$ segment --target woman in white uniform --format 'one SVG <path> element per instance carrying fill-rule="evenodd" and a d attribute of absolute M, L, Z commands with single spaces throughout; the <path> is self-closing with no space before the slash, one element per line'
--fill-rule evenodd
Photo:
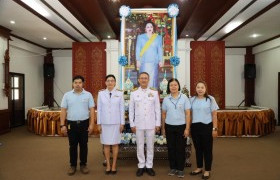
<path fill-rule="evenodd" d="M 124 102 L 123 93 L 115 88 L 116 80 L 115 76 L 110 74 L 106 76 L 106 80 L 105 83 L 107 88 L 103 90 L 99 91 L 98 95 L 97 112 L 97 120 L 98 128 L 101 134 L 100 137 L 101 142 L 104 146 L 104 152 L 107 163 L 106 167 L 105 174 L 116 174 L 117 172 L 116 164 L 118 153 L 119 148 L 118 144 L 120 144 L 121 138 L 121 133 L 123 130 L 125 122 L 124 119 Z M 110 146 L 112 146 L 113 154 L 113 162 L 111 168 L 110 159 Z"/>

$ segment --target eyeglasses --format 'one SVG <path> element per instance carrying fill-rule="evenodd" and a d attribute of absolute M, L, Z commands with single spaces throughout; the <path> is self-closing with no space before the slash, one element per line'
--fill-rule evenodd
<path fill-rule="evenodd" d="M 148 80 L 150 78 L 142 78 L 144 77 L 138 79 L 144 80 Z"/>
<path fill-rule="evenodd" d="M 106 82 L 115 82 L 115 80 L 106 80 Z"/>

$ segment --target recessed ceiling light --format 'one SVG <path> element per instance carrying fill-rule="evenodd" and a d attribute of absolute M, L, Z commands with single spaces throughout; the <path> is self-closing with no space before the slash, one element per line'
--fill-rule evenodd
<path fill-rule="evenodd" d="M 228 24 L 225 28 L 225 33 L 229 33 L 230 32 L 241 24 L 243 23 L 240 21 L 235 21 L 237 22 L 232 22 Z"/>
<path fill-rule="evenodd" d="M 186 38 L 187 37 L 190 35 L 186 34 Z"/>
<path fill-rule="evenodd" d="M 50 13 L 46 10 L 35 0 L 20 0 L 23 2 L 33 9 L 40 14 L 45 17 L 50 16 Z"/>
<path fill-rule="evenodd" d="M 111 38 L 111 36 L 109 35 L 106 37 Z"/>
<path fill-rule="evenodd" d="M 45 37 L 43 37 L 43 40 L 47 40 L 47 38 Z"/>
<path fill-rule="evenodd" d="M 15 21 L 11 20 L 10 22 L 11 24 L 15 24 Z"/>
<path fill-rule="evenodd" d="M 260 36 L 260 34 L 253 34 L 249 37 L 256 38 Z"/>

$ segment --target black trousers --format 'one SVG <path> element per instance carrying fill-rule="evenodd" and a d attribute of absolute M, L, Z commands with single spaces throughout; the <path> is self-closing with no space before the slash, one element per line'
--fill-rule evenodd
<path fill-rule="evenodd" d="M 167 141 L 168 151 L 168 156 L 170 167 L 170 169 L 175 169 L 181 171 L 183 171 L 185 166 L 185 152 L 186 140 L 184 137 L 184 131 L 186 127 L 186 125 L 171 125 L 165 124 L 166 137 Z"/>
<path fill-rule="evenodd" d="M 204 160 L 205 166 L 205 170 L 207 171 L 211 171 L 211 169 L 213 154 L 212 156 L 213 142 L 212 132 L 213 124 L 211 123 L 207 124 L 199 123 L 193 123 L 191 126 L 191 134 L 194 145 L 196 152 L 197 169 L 198 168 L 202 168 L 203 166 L 203 158 Z"/>
<path fill-rule="evenodd" d="M 89 120 L 85 120 L 83 121 L 77 121 L 79 122 L 73 121 L 67 121 L 68 125 L 67 127 L 68 129 L 68 135 L 69 145 L 70 165 L 76 167 L 77 165 L 78 149 L 78 145 L 79 143 L 80 153 L 79 155 L 80 159 L 80 166 L 86 165 L 87 161 L 88 149 L 88 132 Z"/>

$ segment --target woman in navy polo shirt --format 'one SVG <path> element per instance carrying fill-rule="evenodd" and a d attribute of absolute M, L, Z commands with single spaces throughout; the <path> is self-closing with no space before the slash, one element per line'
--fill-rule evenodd
<path fill-rule="evenodd" d="M 213 137 L 217 137 L 217 109 L 219 108 L 214 98 L 207 93 L 207 86 L 205 82 L 201 81 L 196 84 L 196 94 L 190 99 L 192 108 L 192 115 L 191 134 L 194 145 L 196 152 L 197 169 L 191 172 L 190 175 L 197 175 L 202 173 L 203 163 L 203 159 L 205 164 L 205 171 L 201 178 L 205 179 L 209 179 L 210 175 L 212 160 Z"/>
<path fill-rule="evenodd" d="M 184 177 L 185 157 L 185 151 L 186 139 L 190 132 L 190 110 L 191 106 L 188 97 L 184 94 L 180 93 L 180 84 L 178 80 L 173 78 L 168 81 L 167 92 L 168 96 L 164 98 L 162 106 L 162 121 L 163 119 L 162 128 L 163 134 L 167 133 L 166 134 L 168 150 L 168 156 L 170 167 L 170 172 L 167 174 L 171 176 L 177 174 L 178 177 L 182 178 Z"/>

